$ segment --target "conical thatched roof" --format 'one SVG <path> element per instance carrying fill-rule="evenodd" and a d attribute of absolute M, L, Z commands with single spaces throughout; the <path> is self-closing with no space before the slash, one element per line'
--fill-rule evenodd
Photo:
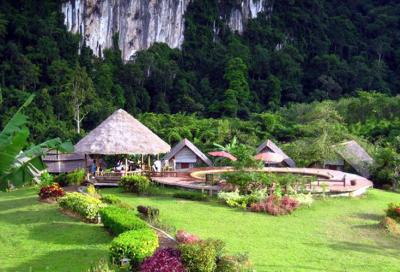
<path fill-rule="evenodd" d="M 171 147 L 149 129 L 124 110 L 119 109 L 110 116 L 75 145 L 75 152 L 77 153 L 110 155 L 125 154 L 155 154 L 166 153 L 170 151 Z"/>

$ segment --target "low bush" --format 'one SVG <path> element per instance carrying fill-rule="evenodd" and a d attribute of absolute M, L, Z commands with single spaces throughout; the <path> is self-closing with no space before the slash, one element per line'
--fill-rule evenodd
<path fill-rule="evenodd" d="M 46 186 L 41 187 L 39 194 L 40 199 L 56 198 L 63 197 L 65 194 L 64 190 L 56 183 L 53 183 L 53 184 Z"/>
<path fill-rule="evenodd" d="M 152 256 L 148 258 L 141 264 L 140 268 L 140 272 L 185 272 L 186 270 L 182 263 L 180 250 L 169 248 L 164 249 L 158 249 Z"/>
<path fill-rule="evenodd" d="M 188 272 L 211 272 L 216 269 L 217 251 L 214 245 L 207 241 L 201 241 L 196 243 L 183 243 L 179 245 L 179 249 L 181 252 L 181 257 L 184 264 Z"/>
<path fill-rule="evenodd" d="M 151 256 L 154 252 L 158 246 L 158 237 L 156 233 L 152 229 L 148 228 L 144 228 L 139 230 L 133 230 L 125 232 L 114 238 L 111 243 L 110 250 L 110 257 L 113 263 L 117 264 L 121 264 L 121 260 L 126 258 L 130 260 L 132 267 L 137 267 L 139 263 L 143 261 L 147 257 Z"/>
<path fill-rule="evenodd" d="M 253 271 L 251 263 L 247 255 L 245 254 L 238 254 L 240 255 L 230 256 L 223 256 L 217 260 L 217 266 L 215 272 L 248 272 Z"/>
<path fill-rule="evenodd" d="M 137 210 L 143 219 L 144 219 L 151 222 L 155 222 L 159 221 L 159 209 L 154 207 L 148 206 L 143 206 L 141 205 L 137 207 Z"/>
<path fill-rule="evenodd" d="M 46 171 L 42 173 L 40 177 L 40 187 L 46 187 L 51 186 L 54 182 L 54 177 Z"/>
<path fill-rule="evenodd" d="M 281 198 L 275 195 L 272 195 L 260 202 L 251 204 L 250 209 L 250 211 L 255 212 L 265 212 L 275 216 L 288 214 L 293 212 L 299 206 L 299 202 L 297 200 L 289 198 L 288 196 L 281 197 Z"/>
<path fill-rule="evenodd" d="M 129 175 L 131 176 L 126 176 L 122 177 L 120 184 L 124 189 L 126 191 L 135 193 L 140 194 L 147 192 L 150 186 L 150 181 L 147 177 L 139 175 Z"/>
<path fill-rule="evenodd" d="M 226 182 L 231 184 L 237 186 L 241 193 L 245 194 L 249 193 L 249 192 L 248 188 L 250 184 L 259 184 L 268 185 L 272 184 L 272 180 L 273 181 L 269 175 L 263 172 L 251 171 L 238 171 L 236 172 L 229 172 L 222 174 L 221 178 L 225 180 L 226 180 Z"/>
<path fill-rule="evenodd" d="M 132 230 L 137 230 L 144 229 L 148 228 L 147 224 L 142 220 L 135 215 L 133 211 L 128 209 L 114 206 L 109 206 L 101 209 L 100 212 L 101 219 L 104 227 L 111 231 L 113 234 L 118 235 L 124 232 Z"/>
<path fill-rule="evenodd" d="M 101 196 L 101 200 L 103 203 L 112 204 L 118 204 L 122 203 L 121 199 L 115 195 L 104 195 L 106 196 Z"/>
<path fill-rule="evenodd" d="M 386 213 L 387 217 L 389 217 L 397 221 L 398 222 L 400 222 L 400 203 L 390 203 L 388 206 L 387 210 L 386 208 Z"/>
<path fill-rule="evenodd" d="M 84 218 L 90 221 L 96 221 L 97 217 L 99 211 L 104 205 L 99 199 L 86 195 L 76 192 L 68 193 L 63 197 L 59 199 L 59 206 L 64 209 L 66 209 L 79 214 Z"/>
<path fill-rule="evenodd" d="M 400 235 L 400 227 L 396 221 L 392 218 L 390 217 L 386 217 L 381 221 L 381 225 L 390 233 L 394 235 Z"/>
<path fill-rule="evenodd" d="M 72 172 L 67 174 L 66 178 L 68 186 L 69 185 L 80 185 L 83 181 L 84 183 L 85 177 L 85 170 L 83 169 L 77 169 Z"/>
<path fill-rule="evenodd" d="M 190 244 L 199 242 L 200 240 L 201 239 L 197 236 L 189 233 L 183 230 L 178 230 L 176 234 L 176 239 L 178 243 Z"/>
<path fill-rule="evenodd" d="M 222 191 L 218 193 L 218 198 L 220 199 L 229 206 L 232 207 L 236 207 L 245 208 L 249 206 L 253 203 L 258 202 L 264 199 L 267 195 L 267 188 L 262 188 L 264 189 L 256 190 L 250 194 L 245 195 L 241 195 L 238 190 L 237 190 L 233 192 L 222 192 Z"/>
<path fill-rule="evenodd" d="M 174 198 L 177 198 L 190 200 L 197 201 L 208 201 L 208 196 L 204 194 L 200 193 L 190 192 L 178 192 L 173 195 Z"/>

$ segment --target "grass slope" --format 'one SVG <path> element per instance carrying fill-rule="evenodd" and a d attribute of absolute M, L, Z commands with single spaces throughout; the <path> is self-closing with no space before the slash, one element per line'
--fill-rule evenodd
<path fill-rule="evenodd" d="M 86 271 L 92 263 L 101 258 L 106 258 L 108 245 L 112 238 L 105 232 L 101 226 L 86 224 L 70 218 L 60 213 L 57 209 L 57 205 L 51 205 L 38 202 L 35 189 L 22 189 L 9 193 L 0 193 L 0 271 Z"/>
<path fill-rule="evenodd" d="M 384 210 L 388 202 L 400 201 L 400 195 L 393 193 L 376 190 L 371 190 L 366 197 L 353 199 L 333 199 L 316 201 L 311 208 L 303 208 L 288 216 L 276 217 L 263 214 L 257 214 L 229 208 L 213 202 L 198 202 L 171 198 L 171 189 L 163 196 L 138 197 L 131 194 L 121 193 L 120 189 L 103 190 L 103 194 L 116 193 L 124 200 L 135 205 L 151 205 L 160 208 L 161 218 L 166 223 L 199 235 L 204 238 L 210 237 L 219 238 L 225 241 L 230 252 L 248 252 L 254 264 L 257 271 L 364 271 L 400 271 L 400 239 L 389 235 L 379 227 L 379 221 L 384 214 Z"/>

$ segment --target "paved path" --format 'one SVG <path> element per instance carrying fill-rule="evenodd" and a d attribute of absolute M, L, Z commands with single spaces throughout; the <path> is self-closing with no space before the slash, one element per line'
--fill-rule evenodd
<path fill-rule="evenodd" d="M 319 182 L 312 182 L 312 191 L 322 192 L 323 188 L 322 184 L 327 184 L 330 193 L 338 195 L 357 196 L 365 193 L 367 189 L 373 186 L 373 183 L 369 180 L 358 175 L 335 170 L 311 168 L 289 168 L 265 167 L 262 171 L 280 173 L 287 173 L 309 175 L 317 176 L 319 181 Z M 162 184 L 172 186 L 181 187 L 189 189 L 194 189 L 213 192 L 219 191 L 219 186 L 214 186 L 206 185 L 204 177 L 205 173 L 217 173 L 229 171 L 232 171 L 232 168 L 226 167 L 208 167 L 204 168 L 193 168 L 188 171 L 179 173 L 178 177 L 152 177 L 153 181 Z"/>

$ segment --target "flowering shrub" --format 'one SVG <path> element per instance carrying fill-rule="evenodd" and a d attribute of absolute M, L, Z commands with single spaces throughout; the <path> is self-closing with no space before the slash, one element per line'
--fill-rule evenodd
<path fill-rule="evenodd" d="M 397 224 L 395 220 L 390 217 L 386 217 L 382 220 L 381 225 L 390 233 L 396 235 L 400 235 L 400 228 L 398 224 Z"/>
<path fill-rule="evenodd" d="M 64 190 L 56 183 L 54 183 L 52 184 L 47 186 L 43 186 L 40 190 L 39 195 L 40 199 L 57 198 L 64 196 L 65 194 Z"/>
<path fill-rule="evenodd" d="M 126 191 L 135 193 L 139 194 L 147 192 L 150 186 L 150 181 L 147 177 L 139 175 L 131 175 L 129 176 L 125 176 L 121 178 L 121 180 L 120 184 Z"/>
<path fill-rule="evenodd" d="M 264 200 L 259 202 L 260 203 L 253 203 L 250 207 L 250 211 L 255 212 L 265 212 L 275 216 L 288 214 L 295 210 L 299 205 L 298 201 L 294 199 L 292 199 L 287 196 L 280 198 L 275 195 L 270 196 Z"/>
<path fill-rule="evenodd" d="M 387 217 L 389 217 L 397 221 L 398 222 L 400 222 L 400 203 L 390 203 L 388 206 L 387 210 L 386 208 L 386 213 Z"/>
<path fill-rule="evenodd" d="M 175 249 L 169 248 L 159 249 L 150 257 L 145 260 L 140 267 L 140 272 L 155 272 L 153 271 L 162 272 L 184 272 L 186 271 L 182 263 L 181 259 L 181 255 L 180 251 Z"/>
<path fill-rule="evenodd" d="M 116 235 L 120 234 L 127 231 L 144 229 L 148 228 L 147 224 L 142 220 L 136 216 L 132 210 L 120 207 L 112 206 L 101 208 L 100 213 L 101 219 L 104 226 L 106 228 Z"/>
<path fill-rule="evenodd" d="M 67 193 L 64 197 L 60 198 L 58 202 L 60 207 L 71 211 L 77 213 L 86 219 L 90 221 L 94 221 L 97 217 L 99 210 L 105 205 L 99 199 L 86 195 L 76 192 L 71 193 Z"/>
<path fill-rule="evenodd" d="M 125 258 L 130 259 L 132 267 L 135 267 L 147 257 L 151 256 L 159 245 L 158 242 L 158 237 L 154 230 L 147 227 L 143 229 L 127 231 L 114 238 L 111 243 L 110 250 L 110 256 L 113 263 L 117 264 L 121 264 L 121 260 Z"/>
<path fill-rule="evenodd" d="M 189 244 L 195 243 L 200 241 L 200 238 L 197 236 L 189 233 L 183 230 L 178 230 L 176 235 L 176 239 L 178 243 L 182 243 Z"/>
<path fill-rule="evenodd" d="M 292 198 L 298 201 L 299 203 L 299 205 L 304 205 L 310 207 L 314 201 L 313 197 L 311 193 L 312 192 L 310 192 L 306 194 L 302 193 L 297 193 L 293 195 L 289 196 Z"/>

